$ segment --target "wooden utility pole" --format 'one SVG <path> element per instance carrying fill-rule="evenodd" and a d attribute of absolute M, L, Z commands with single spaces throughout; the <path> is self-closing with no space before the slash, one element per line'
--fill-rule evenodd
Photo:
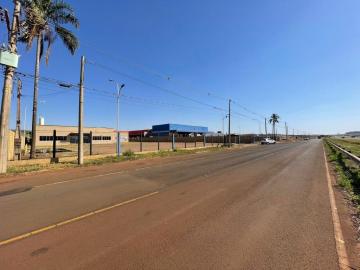
<path fill-rule="evenodd" d="M 265 129 L 266 139 L 268 135 L 267 128 L 267 118 L 265 118 Z"/>
<path fill-rule="evenodd" d="M 79 91 L 79 104 L 78 125 L 78 164 L 81 165 L 83 164 L 83 111 L 84 91 L 84 75 L 85 57 L 83 56 L 82 55 L 81 60 L 80 78 Z"/>
<path fill-rule="evenodd" d="M 9 118 L 11 102 L 11 97 L 13 81 L 14 74 L 15 68 L 10 66 L 6 66 L 5 70 L 5 74 L 3 88 L 3 94 L 1 106 L 0 121 L 0 173 L 6 173 L 7 169 L 8 150 L 9 128 Z M 17 53 L 17 48 L 16 46 L 17 42 L 18 25 L 20 18 L 20 13 L 21 5 L 19 0 L 14 0 L 14 8 L 12 24 L 11 29 L 9 36 L 9 47 L 11 53 Z"/>
<path fill-rule="evenodd" d="M 229 99 L 228 116 L 228 141 L 229 139 L 228 143 L 228 147 L 231 147 L 231 99 Z"/>
<path fill-rule="evenodd" d="M 20 109 L 21 107 L 22 86 L 22 82 L 19 78 L 17 81 L 17 106 L 16 123 L 16 129 L 15 138 L 21 139 L 21 119 L 20 121 L 21 113 Z"/>

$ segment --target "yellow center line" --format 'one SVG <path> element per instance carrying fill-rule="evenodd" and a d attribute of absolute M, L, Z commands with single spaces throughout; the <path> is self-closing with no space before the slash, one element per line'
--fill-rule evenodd
<path fill-rule="evenodd" d="M 94 215 L 108 211 L 117 207 L 123 206 L 139 200 L 153 196 L 159 193 L 159 191 L 155 191 L 126 201 L 122 202 L 103 208 L 95 210 L 67 220 L 62 221 L 58 223 L 54 224 L 25 233 L 2 241 L 0 241 L 0 246 L 1 246 L 15 242 L 29 237 L 35 235 L 66 225 L 86 218 Z"/>

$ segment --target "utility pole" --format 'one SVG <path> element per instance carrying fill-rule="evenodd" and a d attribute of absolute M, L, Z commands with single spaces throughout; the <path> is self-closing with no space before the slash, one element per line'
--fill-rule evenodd
<path fill-rule="evenodd" d="M 231 99 L 229 99 L 229 103 L 228 107 L 229 105 L 228 112 L 228 129 L 229 147 L 231 147 Z"/>
<path fill-rule="evenodd" d="M 15 138 L 20 139 L 21 139 L 21 119 L 20 121 L 21 113 L 20 109 L 21 107 L 22 86 L 22 82 L 18 77 L 17 84 L 17 106 L 16 121 L 16 125 Z"/>
<path fill-rule="evenodd" d="M 24 113 L 24 121 L 23 126 L 24 140 L 26 146 L 26 129 L 27 113 L 27 107 L 25 104 Z M 26 149 L 27 149 L 25 146 L 25 151 L 26 153 Z"/>
<path fill-rule="evenodd" d="M 81 165 L 83 164 L 83 111 L 84 91 L 84 74 L 85 58 L 83 55 L 81 58 L 80 81 L 79 88 L 79 100 L 78 129 L 78 164 Z"/>
<path fill-rule="evenodd" d="M 285 124 L 285 128 L 286 136 L 286 140 L 288 140 L 288 129 L 286 121 Z"/>
<path fill-rule="evenodd" d="M 11 66 L 6 66 L 5 70 L 5 74 L 3 88 L 3 93 L 1 106 L 0 121 L 0 173 L 6 173 L 7 169 L 8 140 L 9 128 L 9 117 L 11 101 L 11 96 L 13 84 L 13 79 L 15 68 Z M 9 36 L 9 47 L 11 53 L 17 53 L 17 46 L 16 48 L 17 41 L 18 25 L 20 18 L 20 13 L 21 5 L 19 0 L 14 0 L 14 8 L 12 24 L 11 29 Z"/>
<path fill-rule="evenodd" d="M 266 139 L 268 137 L 267 126 L 267 118 L 265 118 L 265 129 Z"/>
<path fill-rule="evenodd" d="M 15 155 L 17 155 L 19 161 L 20 159 L 21 161 L 21 119 L 20 121 L 21 115 L 21 110 L 20 112 L 21 104 L 22 86 L 22 82 L 20 78 L 18 78 L 17 83 L 17 104 L 16 121 L 15 140 L 14 139 L 15 147 Z"/>

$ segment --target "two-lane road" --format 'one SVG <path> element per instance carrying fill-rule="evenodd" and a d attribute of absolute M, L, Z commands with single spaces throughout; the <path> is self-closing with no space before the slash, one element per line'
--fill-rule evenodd
<path fill-rule="evenodd" d="M 338 269 L 338 264 L 323 152 L 321 141 L 316 140 L 308 142 L 275 145 L 231 151 L 195 155 L 164 164 L 160 159 L 151 166 L 99 175 L 79 177 L 64 182 L 40 185 L 6 186 L 7 191 L 0 188 L 0 241 L 11 238 L 64 221 L 135 198 L 138 199 L 79 220 L 0 247 L 0 269 Z"/>

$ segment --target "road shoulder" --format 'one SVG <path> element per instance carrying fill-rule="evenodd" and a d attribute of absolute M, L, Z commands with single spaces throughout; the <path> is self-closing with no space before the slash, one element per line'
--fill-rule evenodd
<path fill-rule="evenodd" d="M 350 266 L 346 268 L 339 268 L 342 269 L 360 269 L 360 247 L 359 236 L 353 218 L 356 212 L 356 210 L 352 204 L 350 199 L 348 195 L 337 183 L 337 174 L 335 170 L 334 166 L 327 158 L 326 162 L 327 162 L 332 185 L 333 185 L 334 196 L 338 215 L 340 220 L 343 240 L 345 243 L 346 251 L 348 259 Z"/>

